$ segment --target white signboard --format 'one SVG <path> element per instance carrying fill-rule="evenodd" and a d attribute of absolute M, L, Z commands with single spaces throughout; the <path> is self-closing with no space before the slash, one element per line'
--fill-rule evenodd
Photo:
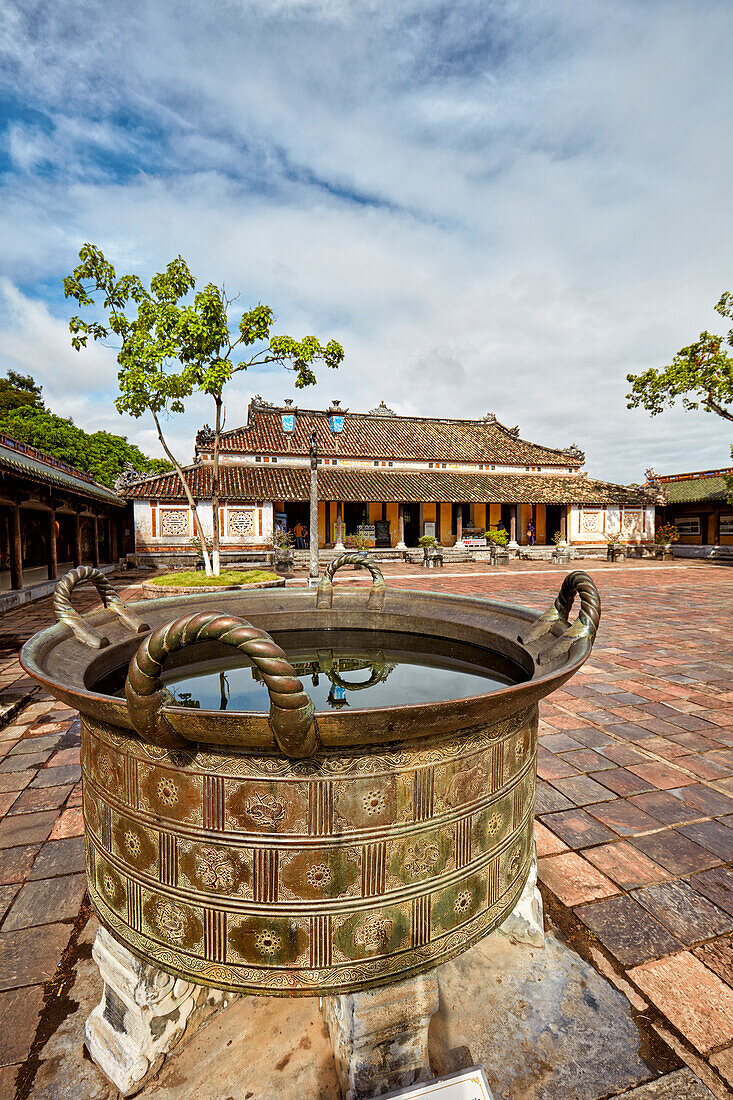
<path fill-rule="evenodd" d="M 382 1100 L 433 1100 L 493 1100 L 485 1073 L 481 1066 L 476 1066 L 469 1069 L 441 1077 L 425 1083 L 383 1095 Z"/>
<path fill-rule="evenodd" d="M 357 528 L 357 535 L 369 539 L 375 539 L 375 525 L 359 525 Z"/>
<path fill-rule="evenodd" d="M 433 521 L 425 521 L 423 527 L 424 525 L 424 536 L 436 537 L 436 523 Z"/>
<path fill-rule="evenodd" d="M 468 537 L 464 537 L 463 542 L 466 547 L 470 549 L 485 549 L 487 545 L 487 541 L 486 538 Z"/>
<path fill-rule="evenodd" d="M 680 535 L 685 536 L 700 535 L 700 517 L 687 517 L 676 519 L 675 524 Z"/>
<path fill-rule="evenodd" d="M 733 535 L 733 514 L 721 514 L 720 519 L 720 535 Z"/>

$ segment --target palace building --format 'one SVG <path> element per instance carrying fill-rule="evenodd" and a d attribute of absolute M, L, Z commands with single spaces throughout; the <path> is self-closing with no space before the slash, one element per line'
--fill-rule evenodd
<path fill-rule="evenodd" d="M 337 515 L 340 510 L 346 546 L 358 538 L 376 547 L 415 547 L 420 535 L 435 535 L 444 547 L 469 547 L 488 528 L 503 526 L 518 543 L 527 543 L 529 525 L 533 523 L 537 544 L 550 543 L 555 536 L 577 544 L 602 543 L 615 531 L 628 541 L 654 540 L 654 495 L 644 490 L 594 480 L 581 471 L 585 456 L 574 444 L 558 450 L 520 438 L 518 428 L 506 428 L 491 413 L 477 420 L 398 416 L 383 403 L 369 412 L 350 412 L 335 401 L 326 409 L 301 409 L 289 401 L 279 407 L 255 397 L 251 401 L 245 426 L 222 433 L 220 453 L 221 549 L 235 553 L 272 547 L 275 531 L 309 525 L 310 442 L 314 437 L 318 459 L 318 544 L 323 549 L 336 542 Z M 176 473 L 147 477 L 128 486 L 127 495 L 134 499 L 135 550 L 141 558 L 160 559 L 191 550 L 195 524 Z M 206 427 L 197 432 L 195 459 L 186 471 L 205 530 L 211 530 L 211 481 L 214 433 Z"/>
<path fill-rule="evenodd" d="M 527 543 L 531 523 L 539 545 L 561 538 L 573 545 L 603 544 L 613 532 L 634 543 L 654 540 L 654 495 L 647 490 L 625 487 L 589 478 L 583 471 L 584 455 L 574 444 L 558 450 L 522 439 L 517 427 L 505 427 L 491 413 L 477 420 L 399 416 L 383 403 L 366 413 L 350 412 L 335 401 L 325 410 L 300 409 L 289 402 L 277 407 L 255 397 L 250 403 L 245 426 L 222 433 L 220 453 L 220 524 L 222 551 L 242 552 L 271 547 L 276 529 L 292 531 L 298 523 L 309 526 L 310 445 L 314 437 L 318 459 L 319 547 L 333 546 L 339 513 L 347 546 L 358 538 L 378 547 L 415 547 L 421 535 L 434 534 L 444 547 L 476 547 L 485 531 L 502 525 L 518 543 Z M 135 481 L 125 492 L 134 500 L 137 555 L 155 560 L 192 548 L 193 520 L 176 473 Z M 185 470 L 205 529 L 211 530 L 213 432 L 205 427 L 197 433 L 194 463 Z"/>

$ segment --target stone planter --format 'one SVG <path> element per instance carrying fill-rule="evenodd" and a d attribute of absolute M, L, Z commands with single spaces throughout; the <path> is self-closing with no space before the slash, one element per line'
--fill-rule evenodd
<path fill-rule="evenodd" d="M 156 599 L 168 597 L 206 593 L 238 591 L 282 587 L 286 584 L 284 578 L 278 578 L 271 581 L 263 582 L 245 583 L 234 585 L 168 586 L 163 586 L 150 581 L 145 581 L 142 586 L 142 595 L 144 599 Z"/>
<path fill-rule="evenodd" d="M 617 545 L 609 545 L 607 549 L 607 560 L 613 562 L 626 559 L 626 548 L 618 543 Z"/>
<path fill-rule="evenodd" d="M 275 548 L 274 566 L 277 572 L 292 572 L 294 569 L 294 551 L 291 549 L 285 549 Z"/>

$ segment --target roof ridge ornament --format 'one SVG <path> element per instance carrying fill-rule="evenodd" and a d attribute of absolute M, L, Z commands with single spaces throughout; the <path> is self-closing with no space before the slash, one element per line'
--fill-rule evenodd
<path fill-rule="evenodd" d="M 373 416 L 396 416 L 395 410 L 387 406 L 383 400 L 381 400 L 378 406 L 368 411 L 366 415 Z"/>
<path fill-rule="evenodd" d="M 480 418 L 482 422 L 489 423 L 497 423 L 497 419 L 496 414 L 490 411 Z"/>
<path fill-rule="evenodd" d="M 127 489 L 133 484 L 143 479 L 147 476 L 137 471 L 131 462 L 127 461 L 124 465 L 122 470 L 117 476 L 113 484 L 113 490 L 120 495 L 124 496 Z"/>
<path fill-rule="evenodd" d="M 340 400 L 336 399 L 332 399 L 331 405 L 329 407 L 326 411 L 327 415 L 334 416 L 332 415 L 342 416 L 349 411 L 348 408 L 342 408 Z"/>
<path fill-rule="evenodd" d="M 574 442 L 570 444 L 570 446 L 565 448 L 564 451 L 569 457 L 580 464 L 585 463 L 585 453 Z"/>
<path fill-rule="evenodd" d="M 215 440 L 215 431 L 206 423 L 196 432 L 195 444 L 196 448 L 202 447 L 205 448 L 212 447 Z"/>
<path fill-rule="evenodd" d="M 272 403 L 265 400 L 259 394 L 255 394 L 251 399 L 251 406 L 255 409 L 274 409 L 275 407 Z"/>

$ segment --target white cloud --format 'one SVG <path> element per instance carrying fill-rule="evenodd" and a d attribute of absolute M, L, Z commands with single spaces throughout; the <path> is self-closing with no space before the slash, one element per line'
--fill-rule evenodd
<path fill-rule="evenodd" d="M 556 446 L 574 440 L 586 450 L 592 473 L 635 480 L 650 462 L 661 471 L 727 463 L 729 426 L 707 415 L 674 411 L 655 418 L 625 409 L 626 372 L 664 363 L 703 327 L 716 327 L 711 307 L 730 282 L 733 243 L 727 182 L 733 163 L 727 129 L 733 85 L 726 56 L 733 15 L 729 4 L 643 3 L 453 2 L 246 2 L 109 6 L 89 1 L 47 11 L 41 31 L 28 9 L 5 9 L 3 70 L 9 86 L 27 88 L 26 100 L 3 140 L 13 168 L 0 186 L 0 237 L 4 240 L 0 367 L 18 363 L 41 378 L 56 406 L 83 423 L 121 430 L 158 453 L 148 426 L 122 421 L 113 410 L 115 356 L 98 348 L 78 355 L 68 348 L 67 307 L 53 289 L 71 268 L 82 240 L 96 241 L 119 268 L 150 275 L 180 251 L 200 277 L 274 306 L 283 329 L 342 339 L 347 362 L 312 393 L 296 393 L 282 372 L 255 373 L 229 399 L 229 425 L 241 418 L 249 392 L 320 405 L 334 394 L 352 408 L 370 408 L 382 398 L 403 412 L 478 416 L 490 409 L 530 438 Z M 195 426 L 210 415 L 201 403 L 170 426 L 181 454 L 189 454 Z"/>

